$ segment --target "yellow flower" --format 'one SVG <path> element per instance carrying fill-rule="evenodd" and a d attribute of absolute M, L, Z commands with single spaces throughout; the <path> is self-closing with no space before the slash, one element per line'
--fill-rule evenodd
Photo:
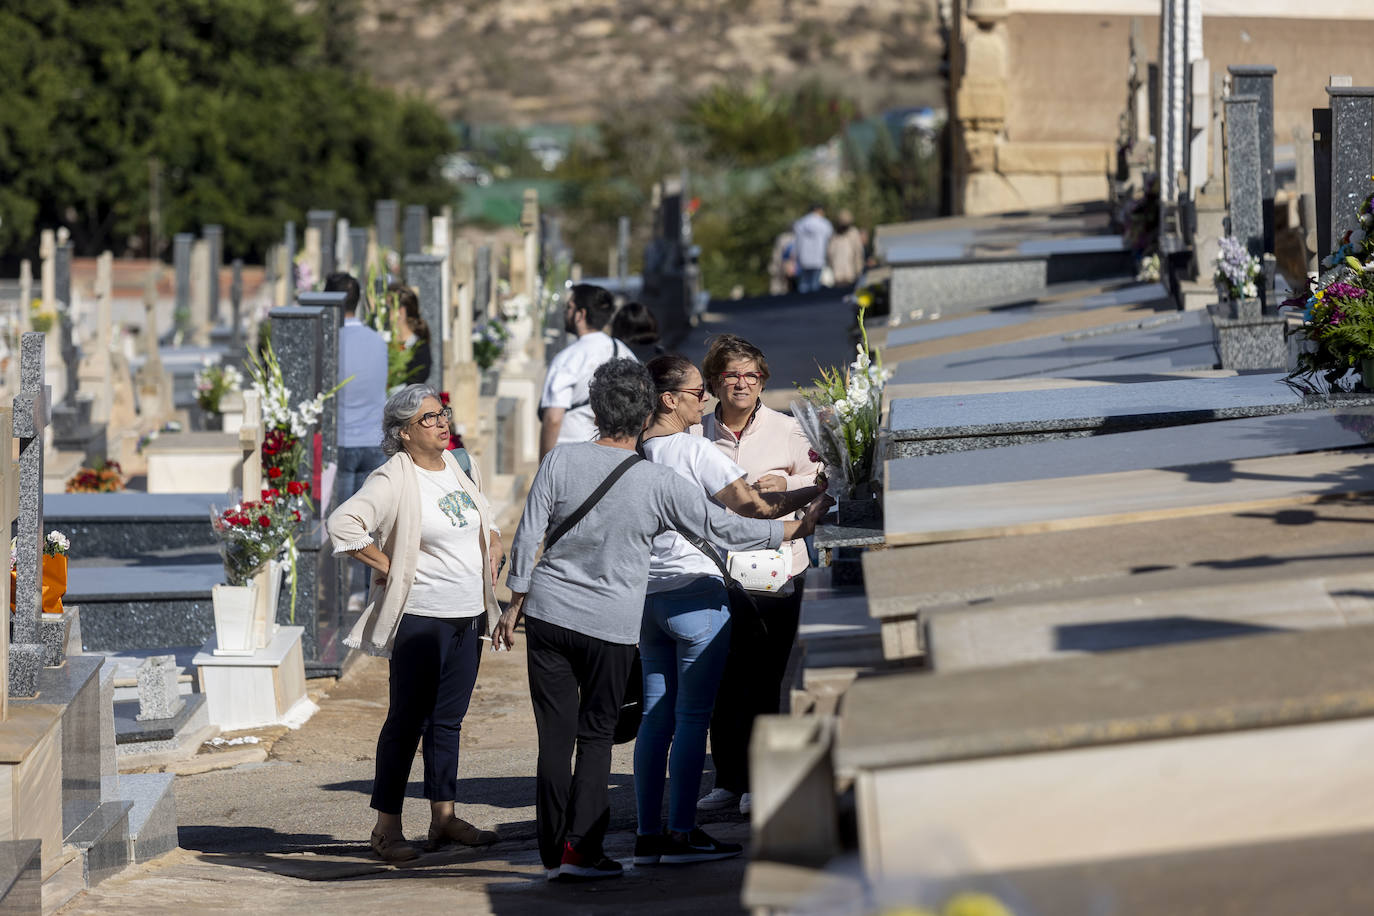
<path fill-rule="evenodd" d="M 964 892 L 955 895 L 947 901 L 943 909 L 943 916 L 1013 916 L 1012 912 L 998 898 L 982 893 Z"/>
<path fill-rule="evenodd" d="M 1315 298 L 1319 300 L 1323 299 L 1325 291 L 1323 290 L 1317 290 L 1315 294 Z"/>
<path fill-rule="evenodd" d="M 856 294 L 856 301 L 861 311 L 871 307 L 873 301 L 873 296 L 871 292 L 865 291 Z"/>

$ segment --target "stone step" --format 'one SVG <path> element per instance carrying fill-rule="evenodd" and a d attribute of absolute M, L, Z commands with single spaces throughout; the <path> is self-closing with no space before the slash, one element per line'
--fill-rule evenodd
<path fill-rule="evenodd" d="M 0 913 L 27 916 L 37 916 L 42 910 L 41 879 L 41 842 L 37 839 L 0 841 Z"/>
<path fill-rule="evenodd" d="M 80 826 L 66 837 L 66 843 L 80 851 L 82 856 L 82 873 L 86 887 L 92 887 L 129 865 L 129 815 L 134 805 L 133 801 L 117 800 L 102 803 Z"/>
<path fill-rule="evenodd" d="M 132 557 L 161 550 L 174 545 L 180 547 L 202 546 L 212 548 L 217 546 L 210 525 L 211 505 L 224 506 L 228 501 L 224 493 L 151 494 L 136 491 L 110 494 L 50 494 L 44 499 L 44 518 L 46 527 L 59 529 L 70 536 L 80 557 Z"/>
<path fill-rule="evenodd" d="M 174 787 L 175 773 L 145 773 L 141 774 L 125 774 L 120 776 L 120 794 L 123 800 L 133 802 L 128 817 L 127 852 L 129 863 L 142 863 L 178 848 L 177 815 Z"/>

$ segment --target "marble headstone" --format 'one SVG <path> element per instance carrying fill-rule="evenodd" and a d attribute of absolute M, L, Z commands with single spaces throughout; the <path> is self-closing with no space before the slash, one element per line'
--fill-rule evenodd
<path fill-rule="evenodd" d="M 297 228 L 294 221 L 287 221 L 284 228 L 284 256 L 286 272 L 286 276 L 288 283 L 288 296 L 294 295 L 295 287 L 294 265 L 297 252 Z"/>
<path fill-rule="evenodd" d="M 177 233 L 173 239 L 174 295 L 174 303 L 176 319 L 174 323 L 177 327 L 183 327 L 190 315 L 191 293 L 191 258 L 194 236 L 190 233 Z"/>
<path fill-rule="evenodd" d="M 1234 94 L 1238 97 L 1253 97 L 1257 99 L 1258 111 L 1258 134 L 1262 198 L 1263 236 L 1263 251 L 1272 253 L 1274 249 L 1274 208 L 1275 186 L 1274 163 L 1274 85 L 1275 67 L 1258 65 L 1250 66 L 1233 65 L 1227 68 L 1231 76 Z"/>
<path fill-rule="evenodd" d="M 374 220 L 378 247 L 383 252 L 397 249 L 396 238 L 398 215 L 398 201 L 389 199 L 376 201 L 374 209 Z"/>
<path fill-rule="evenodd" d="M 320 257 L 318 280 L 322 280 L 335 271 L 335 255 L 334 251 L 335 233 L 335 212 L 330 210 L 312 210 L 307 213 L 307 224 L 309 228 L 317 229 L 319 233 Z"/>
<path fill-rule="evenodd" d="M 41 592 L 44 527 L 43 516 L 44 450 L 43 431 L 46 420 L 45 335 L 40 332 L 27 332 L 21 338 L 21 364 L 20 392 L 14 397 L 13 436 L 19 440 L 18 507 L 15 541 L 15 612 L 12 616 L 9 667 L 9 696 L 31 696 L 36 692 L 38 670 L 42 665 L 43 653 L 38 630 L 42 607 Z"/>
<path fill-rule="evenodd" d="M 172 719 L 184 704 L 177 685 L 179 672 L 174 654 L 147 657 L 137 668 L 137 682 L 139 710 L 136 716 L 137 721 Z"/>
<path fill-rule="evenodd" d="M 428 220 L 427 208 L 422 205 L 408 205 L 405 209 L 404 222 L 403 249 L 402 253 L 406 256 L 421 254 L 424 249 L 424 237 L 426 224 Z"/>
<path fill-rule="evenodd" d="M 365 280 L 369 267 L 367 263 L 368 231 L 365 227 L 349 227 L 349 241 L 351 261 L 347 268 L 360 282 Z"/>
<path fill-rule="evenodd" d="M 1358 207 L 1371 190 L 1370 175 L 1374 173 L 1374 87 L 1331 86 L 1326 89 L 1330 99 L 1332 130 L 1329 208 L 1329 241 L 1332 248 L 1336 247 L 1346 230 L 1356 227 Z M 1330 252 L 1322 251 L 1322 257 Z"/>
<path fill-rule="evenodd" d="M 338 380 L 338 347 L 339 333 L 343 323 L 343 311 L 346 294 L 341 292 L 312 292 L 299 294 L 297 304 L 302 307 L 314 307 L 322 309 L 323 331 L 321 337 L 320 365 L 321 379 L 328 382 L 327 387 L 332 387 Z M 326 465 L 337 462 L 337 431 L 338 403 L 337 396 L 326 400 L 321 416 L 319 430 L 322 436 L 322 457 Z"/>
<path fill-rule="evenodd" d="M 223 324 L 223 316 L 220 311 L 220 272 L 223 261 L 223 226 L 211 224 L 203 227 L 202 238 L 208 250 L 208 274 L 207 278 L 208 304 L 208 314 L 211 325 L 216 326 Z"/>
<path fill-rule="evenodd" d="M 1240 241 L 1252 255 L 1258 258 L 1264 253 L 1264 230 L 1262 210 L 1263 188 L 1261 177 L 1262 164 L 1259 139 L 1258 98 L 1234 96 L 1225 100 L 1228 195 L 1232 235 Z"/>
<path fill-rule="evenodd" d="M 443 296 L 442 291 L 444 258 L 440 256 L 416 254 L 406 256 L 404 263 L 407 281 L 417 292 L 422 317 L 431 330 L 429 344 L 432 360 L 429 378 L 424 381 L 438 390 L 443 391 L 443 364 L 442 339 L 436 330 L 442 327 Z"/>

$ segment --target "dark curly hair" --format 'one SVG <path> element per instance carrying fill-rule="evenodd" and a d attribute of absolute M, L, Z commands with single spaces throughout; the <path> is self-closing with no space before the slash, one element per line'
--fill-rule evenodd
<path fill-rule="evenodd" d="M 596 370 L 589 387 L 589 397 L 597 428 L 604 438 L 618 438 L 638 436 L 654 407 L 656 398 L 653 380 L 644 366 L 634 359 L 619 358 L 610 360 Z"/>

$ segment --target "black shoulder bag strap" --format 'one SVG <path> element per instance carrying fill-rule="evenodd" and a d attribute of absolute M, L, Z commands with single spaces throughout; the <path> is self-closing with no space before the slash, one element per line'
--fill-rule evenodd
<path fill-rule="evenodd" d="M 619 464 L 579 507 L 559 524 L 552 534 L 546 537 L 544 549 L 545 553 L 551 550 L 556 543 L 595 506 L 618 480 L 632 465 L 644 459 L 632 452 L 623 462 Z"/>

